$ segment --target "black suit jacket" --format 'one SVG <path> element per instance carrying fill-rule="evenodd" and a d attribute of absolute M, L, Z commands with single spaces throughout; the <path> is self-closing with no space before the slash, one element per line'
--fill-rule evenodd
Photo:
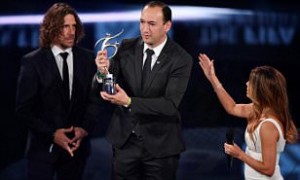
<path fill-rule="evenodd" d="M 82 127 L 88 132 L 90 132 L 96 120 L 86 113 L 86 112 L 92 79 L 96 71 L 96 67 L 94 61 L 94 56 L 92 52 L 78 47 L 73 47 L 73 83 L 72 96 L 70 102 L 70 106 L 66 107 L 62 81 L 54 56 L 50 48 L 46 48 L 38 49 L 24 56 L 21 61 L 21 66 L 17 85 L 16 108 L 17 117 L 28 125 L 31 135 L 29 151 L 33 155 L 37 152 L 44 152 L 49 151 L 50 146 L 53 141 L 53 135 L 56 129 L 61 128 L 68 128 L 73 125 L 73 126 Z M 54 145 L 53 152 L 54 153 L 61 149 Z M 84 146 L 84 141 L 81 146 Z"/>
<path fill-rule="evenodd" d="M 107 138 L 113 144 L 118 147 L 122 147 L 130 135 L 132 130 L 138 121 L 140 132 L 143 137 L 145 146 L 150 153 L 155 157 L 163 157 L 180 153 L 185 149 L 184 143 L 182 138 L 181 125 L 181 120 L 179 110 L 179 106 L 184 95 L 187 87 L 193 62 L 192 57 L 182 48 L 175 42 L 168 38 L 166 43 L 153 68 L 150 76 L 147 80 L 144 90 L 141 89 L 141 81 L 143 58 L 143 42 L 141 37 L 122 41 L 119 49 L 116 55 L 111 62 L 110 71 L 114 73 L 117 78 L 117 81 L 120 85 L 132 99 L 132 103 L 129 109 L 122 106 L 117 106 L 113 114 L 111 122 L 107 132 Z"/>

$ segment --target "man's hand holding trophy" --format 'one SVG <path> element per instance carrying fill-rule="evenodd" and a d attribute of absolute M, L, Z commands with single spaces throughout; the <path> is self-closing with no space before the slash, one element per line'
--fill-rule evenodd
<path fill-rule="evenodd" d="M 100 39 L 96 42 L 94 47 L 96 48 L 99 43 L 102 42 L 100 51 L 98 51 L 96 62 L 98 68 L 97 77 L 102 80 L 103 84 L 103 88 L 101 88 L 109 94 L 114 94 L 115 92 L 115 79 L 111 73 L 109 71 L 110 59 L 114 57 L 116 54 L 118 50 L 119 43 L 117 42 L 111 43 L 111 40 L 121 35 L 124 31 L 123 28 L 119 33 L 113 36 L 112 36 L 108 33 L 107 32 L 106 36 Z M 108 49 L 112 51 L 112 55 L 108 56 Z"/>

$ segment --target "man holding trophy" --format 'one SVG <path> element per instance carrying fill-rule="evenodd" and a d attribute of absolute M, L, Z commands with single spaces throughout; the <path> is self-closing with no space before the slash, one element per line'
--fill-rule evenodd
<path fill-rule="evenodd" d="M 94 90 L 101 91 L 98 99 L 110 102 L 115 105 L 110 125 L 107 131 L 107 139 L 113 146 L 113 168 L 112 179 L 159 179 L 164 180 L 175 179 L 180 153 L 184 151 L 185 147 L 182 136 L 180 114 L 178 108 L 186 90 L 189 79 L 192 66 L 192 57 L 182 48 L 175 42 L 169 38 L 167 34 L 172 25 L 172 13 L 170 8 L 162 2 L 157 1 L 153 1 L 146 4 L 141 12 L 140 23 L 140 29 L 141 37 L 126 39 L 122 41 L 117 52 L 113 57 L 109 58 L 105 49 L 98 52 L 95 61 L 99 72 L 96 77 L 97 81 L 93 82 Z M 113 91 L 107 91 L 102 88 L 106 78 L 112 76 L 117 81 Z"/>

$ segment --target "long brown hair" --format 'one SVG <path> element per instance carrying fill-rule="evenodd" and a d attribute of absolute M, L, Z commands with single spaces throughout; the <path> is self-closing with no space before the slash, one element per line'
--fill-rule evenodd
<path fill-rule="evenodd" d="M 287 92 L 286 80 L 282 73 L 276 69 L 272 67 L 268 66 L 261 66 L 253 69 L 250 74 L 249 78 L 249 82 L 252 92 L 251 97 L 254 107 L 253 117 L 251 118 L 248 131 L 251 135 L 259 124 L 259 121 L 265 108 L 269 108 L 271 112 L 273 112 L 277 119 L 282 123 L 283 127 L 283 133 L 286 140 L 291 143 L 296 142 L 298 138 L 298 134 L 297 129 L 292 119 L 289 109 L 289 104 Z"/>
<path fill-rule="evenodd" d="M 65 3 L 56 3 L 50 7 L 46 13 L 40 28 L 40 38 L 39 36 L 40 43 L 40 47 L 48 47 L 52 44 L 54 39 L 59 36 L 62 30 L 64 22 L 64 17 L 69 14 L 70 14 L 74 15 L 76 23 L 76 27 L 75 42 L 77 43 L 82 39 L 84 35 L 84 31 L 83 26 L 80 19 L 75 10 L 69 5 Z"/>

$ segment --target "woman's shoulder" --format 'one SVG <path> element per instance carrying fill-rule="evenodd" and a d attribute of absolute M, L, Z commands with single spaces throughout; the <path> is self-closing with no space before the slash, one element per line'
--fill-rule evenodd
<path fill-rule="evenodd" d="M 270 123 L 276 126 L 276 127 L 280 127 L 281 130 L 281 122 L 277 119 L 272 117 L 269 117 L 261 119 L 261 123 L 260 124 L 262 125 L 266 123 Z"/>
<path fill-rule="evenodd" d="M 267 117 L 269 118 L 265 118 L 261 120 L 260 125 L 259 125 L 261 130 L 264 131 L 265 131 L 271 128 L 276 128 L 276 129 L 280 135 L 281 136 L 283 136 L 283 130 L 281 122 L 277 119 L 272 117 Z"/>

